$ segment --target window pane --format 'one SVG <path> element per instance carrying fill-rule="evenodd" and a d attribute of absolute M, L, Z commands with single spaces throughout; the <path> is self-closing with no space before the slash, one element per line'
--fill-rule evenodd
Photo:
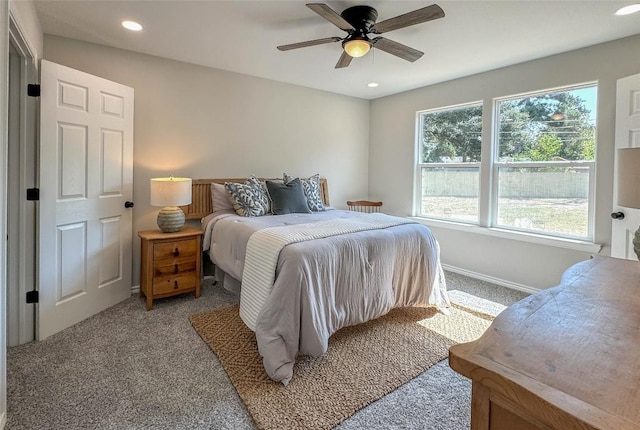
<path fill-rule="evenodd" d="M 451 162 L 460 163 L 480 161 L 481 151 L 482 117 L 482 104 L 423 113 L 421 117 L 422 132 L 421 163 L 438 163 Z"/>
<path fill-rule="evenodd" d="M 553 92 L 517 99 L 501 101 L 499 105 L 499 138 L 498 153 L 500 162 L 581 160 L 590 161 L 595 159 L 595 129 L 597 86 L 592 86 L 568 90 Z"/>
<path fill-rule="evenodd" d="M 478 223 L 479 187 L 479 166 L 470 167 L 422 167 L 422 194 L 420 210 L 420 215 L 461 221 L 473 223 Z"/>
<path fill-rule="evenodd" d="M 589 176 L 590 167 L 578 168 L 566 168 L 552 167 L 530 168 L 500 167 L 499 172 L 499 187 L 497 225 L 561 236 L 588 237 L 589 209 Z"/>

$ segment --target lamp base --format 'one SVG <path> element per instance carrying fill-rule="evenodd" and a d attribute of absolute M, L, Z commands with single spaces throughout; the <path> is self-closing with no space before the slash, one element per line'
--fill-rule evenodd
<path fill-rule="evenodd" d="M 157 224 L 161 231 L 165 233 L 177 232 L 181 230 L 185 223 L 185 215 L 181 208 L 174 206 L 167 206 L 162 209 L 158 214 L 157 219 Z"/>
<path fill-rule="evenodd" d="M 632 240 L 634 252 L 640 261 L 640 226 L 636 231 L 634 235 L 634 239 Z"/>

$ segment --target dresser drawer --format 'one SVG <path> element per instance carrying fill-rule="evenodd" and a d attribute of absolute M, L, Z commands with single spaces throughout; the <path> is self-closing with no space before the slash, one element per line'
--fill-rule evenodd
<path fill-rule="evenodd" d="M 183 257 L 193 257 L 198 251 L 198 240 L 193 239 L 191 240 L 183 240 L 172 242 L 155 243 L 153 247 L 153 257 L 154 261 L 169 259 L 170 260 Z"/>
<path fill-rule="evenodd" d="M 186 272 L 196 271 L 196 267 L 197 263 L 192 257 L 188 259 L 181 259 L 165 260 L 155 261 L 153 269 L 154 277 L 159 277 L 171 275 L 175 275 L 180 274 Z"/>
<path fill-rule="evenodd" d="M 194 289 L 198 280 L 198 274 L 194 271 L 190 272 L 186 272 L 175 275 L 165 276 L 154 278 L 153 283 L 153 294 L 164 294 L 173 292 L 177 293 L 180 291 Z"/>

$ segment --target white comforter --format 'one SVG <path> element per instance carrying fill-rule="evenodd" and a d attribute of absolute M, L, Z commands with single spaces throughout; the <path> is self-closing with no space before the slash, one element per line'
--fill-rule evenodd
<path fill-rule="evenodd" d="M 444 278 L 439 259 L 439 246 L 427 227 L 417 223 L 412 223 L 288 244 L 280 252 L 273 286 L 257 318 L 255 329 L 258 345 L 267 373 L 273 379 L 286 384 L 291 380 L 296 353 L 318 356 L 326 352 L 329 336 L 343 327 L 358 324 L 382 316 L 394 307 L 407 306 L 435 306 L 443 308 L 449 305 Z M 362 214 L 347 211 L 331 210 L 310 214 L 295 214 L 249 218 L 238 216 L 231 212 L 213 214 L 202 220 L 205 231 L 204 247 L 217 267 L 238 280 L 242 279 L 247 243 L 254 232 L 260 229 L 337 218 L 351 218 Z"/>

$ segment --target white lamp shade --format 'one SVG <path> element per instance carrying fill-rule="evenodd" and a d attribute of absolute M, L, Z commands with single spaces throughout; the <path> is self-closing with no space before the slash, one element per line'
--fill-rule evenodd
<path fill-rule="evenodd" d="M 618 205 L 631 208 L 640 208 L 640 147 L 636 148 L 628 148 L 618 149 L 617 156 L 618 168 L 617 177 Z"/>
<path fill-rule="evenodd" d="M 192 198 L 192 178 L 180 178 L 170 177 L 168 178 L 152 178 L 150 181 L 150 205 L 164 207 L 168 206 L 183 206 L 191 204 Z"/>

